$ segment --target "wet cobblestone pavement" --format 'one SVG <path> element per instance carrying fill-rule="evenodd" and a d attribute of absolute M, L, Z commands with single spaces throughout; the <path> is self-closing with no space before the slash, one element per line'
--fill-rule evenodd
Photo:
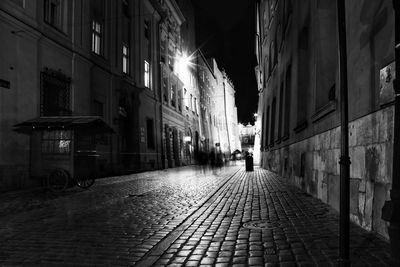
<path fill-rule="evenodd" d="M 265 170 L 256 168 L 254 172 L 245 172 L 242 166 L 233 166 L 214 170 L 191 167 L 101 179 L 88 192 L 72 188 L 64 196 L 55 197 L 36 192 L 3 194 L 0 199 L 0 266 L 133 266 L 325 266 L 336 266 L 338 246 L 338 214 L 320 201 L 283 182 L 281 178 Z M 396 266 L 390 257 L 390 248 L 388 243 L 377 238 L 356 226 L 351 227 L 351 254 L 352 266 Z"/>

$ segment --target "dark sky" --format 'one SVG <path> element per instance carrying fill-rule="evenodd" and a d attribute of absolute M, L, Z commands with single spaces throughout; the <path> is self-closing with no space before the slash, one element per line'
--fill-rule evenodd
<path fill-rule="evenodd" d="M 219 67 L 225 69 L 234 84 L 236 92 L 236 103 L 238 110 L 238 121 L 244 123 L 255 121 L 253 115 L 257 109 L 257 103 L 258 97 L 256 80 L 254 70 L 254 63 L 255 59 L 254 50 L 254 21 L 254 0 L 193 0 L 196 10 L 196 39 L 197 47 L 201 48 L 206 57 L 215 57 Z"/>

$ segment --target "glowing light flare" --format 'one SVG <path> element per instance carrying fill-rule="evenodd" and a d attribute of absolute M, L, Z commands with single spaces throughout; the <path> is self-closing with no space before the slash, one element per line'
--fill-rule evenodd
<path fill-rule="evenodd" d="M 185 82 L 188 82 L 190 78 L 190 68 L 192 68 L 195 66 L 194 59 L 193 55 L 188 55 L 184 52 L 183 51 L 182 55 L 177 55 L 175 58 L 175 67 L 176 71 L 181 79 Z"/>

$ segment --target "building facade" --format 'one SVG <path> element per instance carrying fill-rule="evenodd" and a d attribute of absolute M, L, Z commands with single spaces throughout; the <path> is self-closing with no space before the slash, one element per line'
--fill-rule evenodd
<path fill-rule="evenodd" d="M 233 82 L 230 79 L 225 71 L 223 71 L 223 82 L 222 87 L 223 85 L 224 103 L 225 115 L 224 115 L 226 126 L 228 138 L 228 145 L 230 153 L 236 150 L 241 150 L 241 143 L 239 139 L 238 119 L 237 114 L 237 108 L 235 102 L 235 91 Z"/>
<path fill-rule="evenodd" d="M 13 131 L 13 124 L 36 117 L 49 116 L 96 115 L 102 117 L 115 131 L 116 135 L 96 137 L 96 149 L 101 156 L 99 162 L 101 176 L 115 173 L 139 171 L 161 167 L 161 157 L 160 114 L 160 96 L 157 90 L 159 86 L 159 74 L 157 54 L 158 40 L 158 22 L 161 18 L 150 1 L 135 0 L 127 1 L 74 1 L 60 0 L 20 1 L 9 0 L 0 2 L 0 32 L 3 41 L 0 45 L 2 50 L 0 68 L 0 78 L 9 85 L 0 88 L 0 125 L 0 191 L 33 186 L 40 182 L 30 177 L 30 170 L 40 163 L 32 153 L 34 148 L 48 143 L 52 145 L 36 151 L 42 155 L 63 157 L 63 152 L 54 145 L 61 140 L 62 136 L 53 136 L 54 140 L 46 141 L 41 136 L 31 137 L 19 134 Z"/>
<path fill-rule="evenodd" d="M 193 7 L 190 1 L 182 1 L 168 0 L 163 3 L 162 8 L 165 18 L 161 23 L 160 32 L 161 40 L 160 45 L 163 104 L 162 112 L 163 116 L 163 143 L 164 151 L 163 155 L 165 167 L 172 167 L 186 165 L 195 163 L 195 155 L 199 151 L 200 143 L 199 102 L 199 93 L 196 76 L 196 68 L 194 67 L 192 54 L 195 52 L 194 17 L 194 12 Z"/>
<path fill-rule="evenodd" d="M 209 153 L 215 148 L 215 143 L 220 142 L 216 138 L 216 127 L 214 118 L 215 114 L 215 101 L 213 97 L 215 93 L 215 89 L 213 81 L 215 81 L 215 78 L 213 70 L 201 50 L 198 50 L 196 59 L 198 79 L 200 94 L 201 116 L 201 122 L 202 132 L 204 135 L 204 152 Z"/>
<path fill-rule="evenodd" d="M 224 120 L 225 114 L 236 114 L 233 98 L 234 94 L 233 85 L 228 81 L 227 98 L 223 97 L 224 74 L 216 66 L 215 60 L 208 68 L 212 70 L 210 84 L 206 94 L 199 89 L 197 61 L 197 50 L 195 46 L 195 25 L 194 8 L 191 1 L 159 0 L 40 0 L 36 1 L 6 0 L 0 2 L 0 34 L 2 36 L 0 70 L 0 191 L 30 187 L 40 185 L 42 180 L 31 175 L 38 170 L 46 167 L 45 159 L 53 158 L 65 162 L 72 157 L 78 138 L 65 130 L 25 135 L 14 131 L 16 124 L 35 118 L 57 120 L 67 120 L 72 117 L 93 116 L 100 117 L 115 133 L 110 135 L 104 134 L 95 134 L 87 141 L 98 155 L 98 175 L 103 176 L 196 164 L 196 155 L 210 146 L 210 141 L 217 143 L 228 139 L 226 124 L 235 120 L 234 116 Z M 224 107 L 224 100 L 233 111 L 218 110 L 218 107 Z M 214 116 L 212 124 L 209 116 L 202 116 L 203 109 Z M 71 162 L 64 166 L 69 169 Z"/>
<path fill-rule="evenodd" d="M 256 71 L 260 101 L 259 100 L 257 123 L 262 128 L 259 143 L 261 151 L 261 166 L 278 173 L 300 188 L 339 210 L 339 184 L 340 128 L 338 58 L 336 2 L 327 0 L 314 1 L 272 0 L 261 0 L 257 6 L 256 53 L 258 63 Z M 388 0 L 376 1 L 368 0 L 361 3 L 346 2 L 349 104 L 349 140 L 351 162 L 350 171 L 350 208 L 352 221 L 387 238 L 388 237 L 386 224 L 381 218 L 381 210 L 385 200 L 388 199 L 392 176 L 393 124 L 393 95 L 392 82 L 394 78 L 394 16 L 392 2 Z"/>

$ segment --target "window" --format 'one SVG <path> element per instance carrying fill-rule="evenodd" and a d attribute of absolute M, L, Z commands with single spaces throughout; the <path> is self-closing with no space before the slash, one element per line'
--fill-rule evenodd
<path fill-rule="evenodd" d="M 270 106 L 267 107 L 266 124 L 266 129 L 264 137 L 265 137 L 264 140 L 264 148 L 268 147 L 269 141 L 269 132 L 271 127 L 270 126 Z"/>
<path fill-rule="evenodd" d="M 144 35 L 147 40 L 150 40 L 150 32 L 149 21 L 145 20 L 147 21 L 144 21 Z"/>
<path fill-rule="evenodd" d="M 94 100 L 94 112 L 96 116 L 104 117 L 104 103 L 101 102 L 97 100 Z"/>
<path fill-rule="evenodd" d="M 44 3 L 44 18 L 45 22 L 51 25 L 60 29 L 61 29 L 62 25 L 62 11 L 61 9 L 62 5 L 62 0 L 45 0 Z"/>
<path fill-rule="evenodd" d="M 291 110 L 290 111 L 291 101 L 291 65 L 289 65 L 286 72 L 285 83 L 285 110 L 284 129 L 284 137 L 289 137 L 290 114 Z"/>
<path fill-rule="evenodd" d="M 42 132 L 42 136 L 41 149 L 42 153 L 69 154 L 71 150 L 71 144 L 72 136 L 71 131 L 57 130 L 59 131 L 44 131 Z"/>
<path fill-rule="evenodd" d="M 270 141 L 270 145 L 274 146 L 275 133 L 275 129 L 276 111 L 276 98 L 274 97 L 272 102 L 271 115 L 271 124 Z"/>
<path fill-rule="evenodd" d="M 124 16 L 129 17 L 129 5 L 128 0 L 123 0 L 122 3 L 122 8 Z"/>
<path fill-rule="evenodd" d="M 193 110 L 193 96 L 194 95 L 190 94 L 190 110 L 194 111 Z"/>
<path fill-rule="evenodd" d="M 168 101 L 168 82 L 167 78 L 164 77 L 163 80 L 163 98 L 165 103 L 169 102 Z"/>
<path fill-rule="evenodd" d="M 268 62 L 268 71 L 269 77 L 272 73 L 272 48 L 273 42 L 271 42 L 269 47 Z"/>
<path fill-rule="evenodd" d="M 125 44 L 123 44 L 122 49 L 122 70 L 124 74 L 129 74 L 129 47 Z"/>
<path fill-rule="evenodd" d="M 168 58 L 168 63 L 171 70 L 172 72 L 174 69 L 174 52 L 170 47 L 168 53 L 169 53 Z"/>
<path fill-rule="evenodd" d="M 182 110 L 182 92 L 183 91 L 179 90 L 178 95 L 178 108 L 181 113 Z"/>
<path fill-rule="evenodd" d="M 273 61 L 274 67 L 278 62 L 278 46 L 277 31 L 279 30 L 275 30 L 274 43 L 273 49 L 274 63 Z"/>
<path fill-rule="evenodd" d="M 176 102 L 174 101 L 176 101 L 175 97 L 176 99 L 176 86 L 177 85 L 173 84 L 171 86 L 171 104 L 174 108 L 176 106 Z"/>
<path fill-rule="evenodd" d="M 71 115 L 70 104 L 70 78 L 66 76 L 60 72 L 47 69 L 41 73 L 41 116 L 60 116 Z"/>
<path fill-rule="evenodd" d="M 261 122 L 262 122 L 261 131 L 262 135 L 261 133 L 261 142 L 260 140 L 261 146 L 261 148 L 262 150 L 265 145 L 264 143 L 265 137 L 263 136 L 265 136 L 264 132 L 266 131 L 265 126 L 265 112 L 262 113 Z"/>
<path fill-rule="evenodd" d="M 195 113 L 198 114 L 197 102 L 197 98 L 195 96 L 194 101 L 194 105 Z"/>
<path fill-rule="evenodd" d="M 305 128 L 304 126 L 307 126 L 307 112 L 308 104 L 307 94 L 310 83 L 310 75 L 311 71 L 309 41 L 309 30 L 307 26 L 302 29 L 299 35 L 298 46 L 298 81 L 295 86 L 298 86 L 298 91 L 299 97 L 297 97 L 297 123 L 296 132 Z"/>
<path fill-rule="evenodd" d="M 153 119 L 148 119 L 146 120 L 147 132 L 147 146 L 149 149 L 153 149 L 155 148 L 154 135 L 154 124 Z"/>
<path fill-rule="evenodd" d="M 187 90 L 188 89 L 184 88 L 184 99 L 186 110 L 189 110 L 188 98 L 187 94 Z"/>
<path fill-rule="evenodd" d="M 281 82 L 280 90 L 279 103 L 279 112 L 278 117 L 279 115 L 278 128 L 278 138 L 279 140 L 282 136 L 282 131 L 283 115 L 282 117 L 283 109 L 283 104 L 284 104 L 283 100 L 284 96 L 283 97 L 284 91 L 283 82 Z"/>
<path fill-rule="evenodd" d="M 92 23 L 92 52 L 93 52 L 98 55 L 102 55 L 102 32 L 103 28 L 101 23 L 97 21 L 93 20 Z"/>
<path fill-rule="evenodd" d="M 150 64 L 146 61 L 144 61 L 144 83 L 145 87 L 150 88 Z"/>
<path fill-rule="evenodd" d="M 144 50 L 145 60 L 146 58 L 149 62 L 151 58 L 151 33 L 150 22 L 147 20 L 145 20 L 144 23 L 144 28 L 145 46 L 144 45 L 145 52 Z"/>

